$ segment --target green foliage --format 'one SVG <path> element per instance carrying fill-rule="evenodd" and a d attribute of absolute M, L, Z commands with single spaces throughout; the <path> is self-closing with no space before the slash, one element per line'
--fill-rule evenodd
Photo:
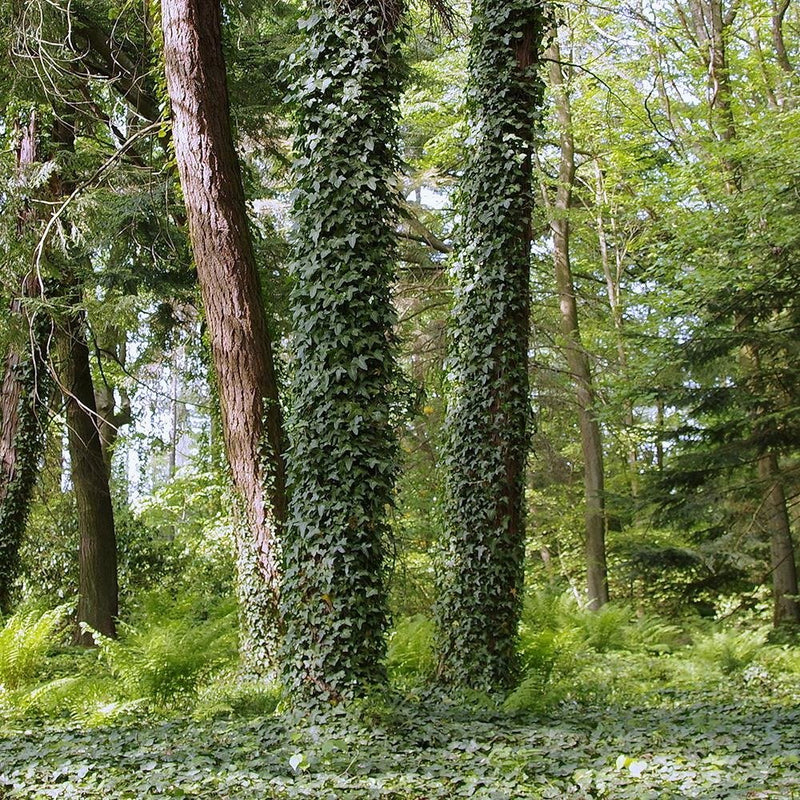
<path fill-rule="evenodd" d="M 126 548 L 141 559 L 140 580 L 150 571 L 149 580 L 173 584 L 178 592 L 182 585 L 202 587 L 208 595 L 223 595 L 230 590 L 234 574 L 234 532 L 236 523 L 230 487 L 224 472 L 205 469 L 180 474 L 137 502 L 134 529 L 142 539 L 134 539 Z"/>
<path fill-rule="evenodd" d="M 440 600 L 437 612 L 442 677 L 449 682 L 478 689 L 509 685 L 515 672 L 516 630 L 522 596 L 525 535 L 523 500 L 524 473 L 528 450 L 530 407 L 528 373 L 531 184 L 532 145 L 542 98 L 542 86 L 537 74 L 539 50 L 545 24 L 543 6 L 526 0 L 474 3 L 468 107 L 473 120 L 469 156 L 458 203 L 463 215 L 455 264 L 456 291 L 452 320 L 452 351 L 448 370 L 451 383 L 445 464 L 448 471 L 446 511 L 447 539 Z"/>
<path fill-rule="evenodd" d="M 107 725 L 143 712 L 173 713 L 177 709 L 204 719 L 232 713 L 272 713 L 280 697 L 276 686 L 246 684 L 236 673 L 237 656 L 236 611 L 233 599 L 185 594 L 177 596 L 162 589 L 141 595 L 131 623 L 119 623 L 120 639 L 112 640 L 94 634 L 99 646 L 95 651 L 79 648 L 56 650 L 65 609 L 48 612 L 18 612 L 0 636 L 0 664 L 5 672 L 0 673 L 0 703 L 9 719 L 55 719 L 67 717 L 83 725 Z"/>
<path fill-rule="evenodd" d="M 285 671 L 288 685 L 296 697 L 336 702 L 384 680 L 386 601 L 384 553 L 397 461 L 395 398 L 398 377 L 390 288 L 393 277 L 398 198 L 394 183 L 397 160 L 397 109 L 402 71 L 398 55 L 402 33 L 384 14 L 393 4 L 317 2 L 312 5 L 313 14 L 302 24 L 308 33 L 300 74 L 293 88 L 298 107 L 295 216 L 297 220 L 293 269 L 297 283 L 293 294 L 295 370 L 289 431 L 290 516 L 285 544 L 284 612 L 286 623 Z"/>
<path fill-rule="evenodd" d="M 727 675 L 741 672 L 755 661 L 767 640 L 768 629 L 760 629 L 753 631 L 722 630 L 696 637 L 693 646 L 694 655 L 699 659 L 720 670 Z"/>
<path fill-rule="evenodd" d="M 432 620 L 421 614 L 399 620 L 389 638 L 387 654 L 387 668 L 391 682 L 395 685 L 419 684 L 429 680 L 434 674 L 436 663 L 434 645 L 435 628 Z"/>
<path fill-rule="evenodd" d="M 0 687 L 4 691 L 12 691 L 31 682 L 36 678 L 43 665 L 48 652 L 57 644 L 67 610 L 64 606 L 48 611 L 22 608 L 7 619 L 0 633 Z"/>
<path fill-rule="evenodd" d="M 360 722 L 355 717 L 302 728 L 279 716 L 200 720 L 129 720 L 127 724 L 88 730 L 74 725 L 10 727 L 0 722 L 0 788 L 13 798 L 186 796 L 206 800 L 217 798 L 294 800 L 301 797 L 403 800 L 525 798 L 603 797 L 624 800 L 663 797 L 790 797 L 800 789 L 797 766 L 800 755 L 800 717 L 795 703 L 800 682 L 789 683 L 785 677 L 776 685 L 736 682 L 711 694 L 700 675 L 691 686 L 661 688 L 648 699 L 597 704 L 564 702 L 552 714 L 508 717 L 492 709 L 454 705 L 436 694 L 408 700 L 390 710 L 379 706 L 362 710 Z"/>
<path fill-rule="evenodd" d="M 610 603 L 595 612 L 582 608 L 573 594 L 542 591 L 531 595 L 526 599 L 520 632 L 519 650 L 522 680 L 506 699 L 504 707 L 509 711 L 547 710 L 567 698 L 584 702 L 596 701 L 612 696 L 618 691 L 630 694 L 647 691 L 653 678 L 648 656 L 676 651 L 687 642 L 681 629 L 656 616 L 638 615 L 624 604 Z"/>
<path fill-rule="evenodd" d="M 169 705 L 191 699 L 197 693 L 200 682 L 222 666 L 231 665 L 236 659 L 236 613 L 231 601 L 219 601 L 219 607 L 209 608 L 190 595 L 177 601 L 164 593 L 154 593 L 148 599 L 149 605 L 142 625 L 122 624 L 119 640 L 113 640 L 95 634 L 103 661 L 120 686 L 122 696 L 134 700 L 145 699 L 159 705 Z"/>
<path fill-rule="evenodd" d="M 226 668 L 216 673 L 198 689 L 193 714 L 194 718 L 202 720 L 230 716 L 249 716 L 262 717 L 271 715 L 275 712 L 283 698 L 283 688 L 277 683 L 267 683 L 263 680 L 247 680 L 233 668 Z"/>

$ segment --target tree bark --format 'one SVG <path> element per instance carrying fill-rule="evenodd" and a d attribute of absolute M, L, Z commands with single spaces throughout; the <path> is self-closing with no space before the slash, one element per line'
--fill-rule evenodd
<path fill-rule="evenodd" d="M 785 16 L 789 8 L 790 0 L 772 0 L 772 9 L 771 28 L 773 44 L 775 51 L 778 63 L 783 71 L 792 78 L 796 77 L 793 66 L 789 58 L 784 38 L 783 27 Z"/>
<path fill-rule="evenodd" d="M 800 603 L 797 598 L 800 593 L 795 554 L 784 484 L 777 454 L 764 445 L 759 445 L 757 469 L 763 497 L 761 511 L 764 531 L 769 539 L 773 600 L 773 623 L 776 627 L 785 624 L 800 624 Z M 755 396 L 763 395 L 762 366 L 758 346 L 751 344 L 741 347 L 740 360 L 744 379 Z M 763 409 L 757 408 L 751 413 L 754 429 L 758 438 L 764 433 Z M 738 333 L 746 331 L 750 324 L 749 320 L 740 317 L 735 324 Z"/>
<path fill-rule="evenodd" d="M 554 242 L 554 265 L 561 315 L 561 327 L 565 342 L 565 356 L 575 384 L 584 467 L 586 551 L 588 601 L 589 607 L 596 610 L 609 601 L 605 544 L 604 469 L 601 432 L 594 410 L 596 399 L 588 356 L 582 345 L 576 297 L 570 259 L 570 228 L 569 213 L 575 177 L 574 145 L 570 104 L 563 78 L 559 45 L 555 38 L 548 48 L 550 82 L 555 96 L 560 132 L 561 157 L 559 171 L 559 181 L 550 224 Z"/>
<path fill-rule="evenodd" d="M 221 42 L 221 12 L 219 0 L 172 0 L 162 3 L 165 67 L 173 118 L 173 140 L 187 211 L 190 235 L 199 278 L 219 391 L 225 445 L 233 480 L 242 498 L 250 530 L 239 542 L 239 587 L 244 625 L 244 652 L 248 668 L 263 672 L 273 666 L 280 627 L 279 602 L 280 531 L 286 516 L 285 473 L 283 458 L 283 426 L 270 338 L 249 231 L 242 182 L 231 131 L 226 75 Z"/>
<path fill-rule="evenodd" d="M 75 495 L 80 536 L 79 555 L 79 596 L 77 620 L 106 636 L 115 637 L 118 611 L 117 551 L 113 509 L 109 484 L 109 476 L 104 456 L 85 330 L 85 317 L 82 311 L 74 311 L 67 316 L 63 328 L 64 362 L 63 379 L 72 481 Z M 77 635 L 77 642 L 91 647 L 94 643 L 91 632 L 81 629 Z"/>

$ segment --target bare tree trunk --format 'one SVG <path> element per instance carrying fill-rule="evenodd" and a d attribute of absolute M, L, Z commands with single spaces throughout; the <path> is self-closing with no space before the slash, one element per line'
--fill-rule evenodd
<path fill-rule="evenodd" d="M 761 446 L 757 464 L 763 500 L 761 517 L 763 521 L 763 527 L 770 543 L 773 599 L 773 622 L 775 626 L 786 624 L 800 624 L 800 603 L 797 598 L 800 593 L 795 555 L 783 478 L 776 452 Z M 740 352 L 740 361 L 745 377 L 756 396 L 762 394 L 762 369 L 759 351 L 755 345 L 744 345 Z M 753 414 L 753 425 L 757 433 L 763 429 L 763 409 L 757 409 Z M 749 320 L 740 317 L 735 325 L 738 332 L 747 331 Z"/>
<path fill-rule="evenodd" d="M 763 508 L 765 525 L 769 533 L 774 600 L 773 615 L 773 622 L 776 627 L 785 624 L 800 624 L 800 607 L 798 581 L 794 550 L 783 482 L 777 459 L 774 453 L 765 453 L 758 459 L 758 470 L 759 478 L 764 488 L 764 503 Z"/>
<path fill-rule="evenodd" d="M 555 273 L 561 312 L 561 325 L 565 343 L 565 356 L 575 383 L 584 466 L 586 546 L 588 602 L 591 609 L 597 609 L 609 601 L 605 540 L 604 471 L 601 433 L 594 409 L 596 399 L 588 356 L 581 341 L 577 304 L 570 260 L 570 229 L 569 212 L 575 177 L 574 145 L 570 104 L 563 78 L 559 45 L 555 38 L 548 47 L 549 71 L 551 86 L 555 96 L 560 132 L 561 155 L 558 186 L 550 224 L 553 233 Z"/>
<path fill-rule="evenodd" d="M 162 3 L 165 67 L 173 117 L 173 138 L 186 206 L 192 245 L 200 283 L 219 390 L 225 446 L 234 481 L 244 505 L 250 530 L 239 542 L 239 587 L 244 626 L 244 652 L 249 670 L 264 672 L 273 666 L 280 629 L 279 600 L 280 531 L 286 515 L 285 474 L 283 458 L 283 427 L 270 338 L 249 231 L 242 182 L 231 132 L 225 67 L 221 43 L 221 13 L 219 0 L 172 0 Z"/>
<path fill-rule="evenodd" d="M 782 70 L 790 76 L 796 78 L 794 69 L 789 58 L 784 38 L 783 28 L 784 20 L 790 4 L 790 0 L 772 0 L 772 12 L 771 25 L 773 44 L 778 62 Z"/>
<path fill-rule="evenodd" d="M 79 596 L 77 620 L 104 635 L 112 637 L 116 635 L 115 621 L 118 613 L 117 552 L 113 510 L 106 462 L 104 457 L 85 330 L 85 316 L 81 310 L 69 314 L 64 323 L 64 352 L 63 387 L 65 398 L 72 480 L 76 503 L 80 536 L 79 559 Z M 90 646 L 94 643 L 90 632 L 81 630 L 76 637 L 79 643 Z"/>

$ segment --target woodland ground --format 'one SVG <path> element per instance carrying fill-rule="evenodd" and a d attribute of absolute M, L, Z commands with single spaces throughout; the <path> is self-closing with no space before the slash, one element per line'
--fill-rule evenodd
<path fill-rule="evenodd" d="M 654 690 L 627 703 L 623 698 L 598 704 L 563 701 L 546 713 L 513 715 L 482 706 L 455 704 L 434 695 L 408 697 L 392 706 L 366 706 L 359 721 L 328 720 L 318 725 L 298 725 L 278 716 L 224 718 L 200 721 L 185 717 L 118 720 L 113 726 L 83 727 L 73 724 L 3 725 L 0 737 L 0 797 L 7 798 L 311 798 L 387 798 L 415 800 L 444 797 L 505 798 L 800 798 L 800 682 L 775 684 L 766 670 L 752 668 L 706 688 Z"/>

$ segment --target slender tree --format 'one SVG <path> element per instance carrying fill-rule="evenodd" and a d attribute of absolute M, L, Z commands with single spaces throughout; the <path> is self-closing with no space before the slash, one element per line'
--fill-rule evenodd
<path fill-rule="evenodd" d="M 757 441 L 757 471 L 763 494 L 763 525 L 770 543 L 774 609 L 773 618 L 776 625 L 785 623 L 800 624 L 800 609 L 798 577 L 783 479 L 777 454 L 769 444 L 773 432 L 763 406 L 758 404 L 749 411 Z M 708 74 L 708 102 L 713 130 L 722 148 L 722 160 L 726 176 L 726 193 L 737 201 L 746 189 L 744 167 L 737 155 L 730 150 L 739 137 L 733 109 L 733 96 L 727 52 L 727 40 L 737 12 L 735 4 L 725 8 L 721 0 L 702 0 L 691 5 L 696 40 Z M 762 370 L 758 343 L 759 335 L 754 329 L 753 315 L 740 311 L 732 323 L 741 342 L 739 358 L 744 383 L 748 385 L 755 397 L 762 397 L 770 383 Z M 778 62 L 785 68 L 779 37 L 775 37 Z M 774 24 L 781 18 L 777 11 Z M 767 311 L 768 319 L 774 315 Z"/>
<path fill-rule="evenodd" d="M 569 93 L 563 76 L 561 54 L 556 32 L 547 50 L 549 82 L 554 96 L 560 137 L 560 156 L 558 180 L 554 201 L 549 209 L 550 225 L 553 236 L 553 253 L 565 356 L 575 386 L 584 470 L 586 563 L 589 608 L 597 609 L 609 600 L 606 560 L 605 534 L 604 473 L 602 438 L 595 410 L 596 396 L 589 357 L 581 338 L 577 298 L 573 277 L 570 247 L 570 210 L 575 179 L 575 149 Z"/>
<path fill-rule="evenodd" d="M 279 403 L 271 340 L 249 231 L 242 180 L 231 131 L 226 71 L 221 42 L 221 10 L 219 0 L 170 0 L 161 4 L 166 78 L 172 108 L 173 138 L 218 385 L 225 447 L 234 483 L 241 497 L 249 529 L 238 538 L 238 581 L 243 623 L 243 653 L 247 668 L 259 674 L 274 668 L 280 634 L 280 534 L 286 512 L 282 416 Z"/>
<path fill-rule="evenodd" d="M 451 395 L 448 413 L 448 450 L 447 547 L 438 613 L 441 679 L 478 689 L 509 684 L 515 672 L 515 645 L 522 598 L 525 539 L 524 475 L 528 451 L 530 405 L 528 372 L 533 140 L 542 100 L 542 85 L 537 73 L 544 20 L 542 4 L 528 0 L 480 0 L 474 4 L 468 92 L 473 134 L 460 197 L 463 220 L 456 263 L 456 300 L 452 318 Z"/>
<path fill-rule="evenodd" d="M 384 550 L 397 461 L 391 404 L 395 377 L 394 313 L 391 302 L 398 198 L 393 179 L 397 168 L 397 113 L 401 84 L 399 57 L 401 3 L 364 0 L 325 0 L 315 3 L 305 25 L 309 32 L 302 73 L 295 86 L 299 106 L 295 254 L 296 287 L 293 298 L 296 366 L 290 444 L 291 511 L 287 537 L 284 610 L 287 624 L 286 675 L 297 698 L 324 703 L 347 698 L 386 678 L 382 661 L 387 618 L 384 573 Z"/>

